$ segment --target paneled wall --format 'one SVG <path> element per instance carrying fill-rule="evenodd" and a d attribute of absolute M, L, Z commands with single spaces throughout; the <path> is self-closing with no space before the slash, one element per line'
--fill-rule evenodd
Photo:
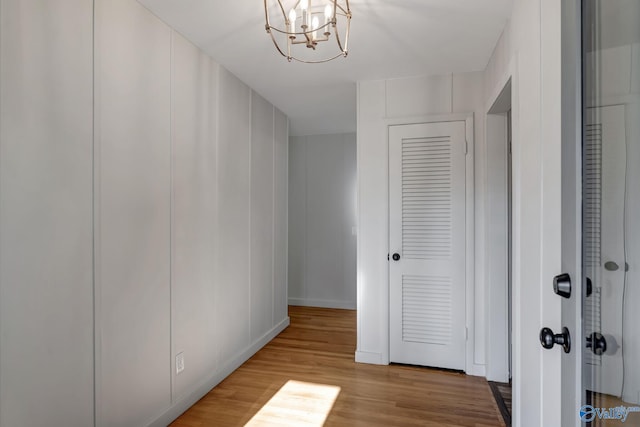
<path fill-rule="evenodd" d="M 96 1 L 96 63 L 95 158 L 96 172 L 95 189 L 96 343 L 97 417 L 104 425 L 123 426 L 142 425 L 171 404 L 171 378 L 168 373 L 170 342 L 171 200 L 171 30 L 135 2 L 117 1 Z"/>
<path fill-rule="evenodd" d="M 217 191 L 219 207 L 218 226 L 219 234 L 216 247 L 218 254 L 218 277 L 220 286 L 216 288 L 216 300 L 225 296 L 232 301 L 251 301 L 250 275 L 251 175 L 251 90 L 227 71 L 221 70 L 220 77 L 220 104 L 225 106 L 220 112 L 218 151 L 220 159 L 234 159 L 234 161 L 219 161 Z M 220 334 L 220 358 L 225 361 L 233 354 L 241 351 L 250 343 L 251 330 L 250 305 L 219 304 L 217 307 L 219 314 L 217 321 L 235 329 L 235 334 Z"/>
<path fill-rule="evenodd" d="M 92 2 L 84 0 L 64 0 L 53 2 L 38 0 L 1 0 L 0 5 L 0 426 L 87 426 L 93 424 L 93 325 L 92 214 Z"/>
<path fill-rule="evenodd" d="M 191 389 L 218 368 L 217 318 L 215 288 L 212 284 L 217 283 L 215 265 L 216 224 L 218 213 L 216 202 L 216 150 L 218 75 L 221 68 L 207 56 L 182 37 L 174 33 L 172 56 L 172 217 L 171 240 L 172 244 L 171 299 L 171 319 L 172 355 L 183 353 L 185 357 L 185 370 L 179 375 L 172 369 L 174 399 L 186 396 Z M 194 296 L 198 296 L 200 302 L 194 305 Z"/>
<path fill-rule="evenodd" d="M 358 125 L 357 142 L 358 182 L 358 255 L 357 263 L 358 281 L 358 336 L 356 360 L 365 363 L 387 364 L 389 360 L 389 312 L 388 295 L 389 273 L 387 257 L 389 251 L 388 158 L 387 124 L 389 120 L 405 118 L 410 122 L 424 116 L 463 113 L 474 113 L 474 140 L 469 149 L 474 158 L 474 202 L 475 234 L 467 237 L 475 242 L 475 262 L 472 274 L 474 282 L 473 293 L 466 297 L 473 303 L 466 323 L 473 351 L 468 352 L 466 367 L 469 374 L 484 375 L 485 353 L 484 248 L 485 166 L 482 161 L 485 150 L 484 125 L 483 73 L 462 73 L 387 80 L 367 81 L 358 83 Z"/>
<path fill-rule="evenodd" d="M 251 100 L 251 156 L 250 215 L 250 228 L 251 232 L 250 251 L 250 321 L 250 335 L 251 341 L 257 339 L 268 332 L 273 322 L 273 290 L 271 285 L 273 281 L 274 271 L 274 165 L 273 161 L 268 161 L 274 159 L 274 140 L 273 136 L 274 122 L 274 109 L 265 99 L 253 92 Z"/>
<path fill-rule="evenodd" d="M 168 424 L 288 325 L 286 272 L 287 232 L 288 120 L 281 112 L 133 0 L 64 0 L 53 6 L 42 0 L 0 0 L 0 59 L 1 73 L 0 157 L 0 425 L 135 426 Z M 184 371 L 177 373 L 177 356 L 184 358 Z"/>
<path fill-rule="evenodd" d="M 297 137 L 290 138 L 289 231 L 289 302 L 293 305 L 318 306 L 322 307 L 356 309 L 356 134 L 335 134 Z"/>

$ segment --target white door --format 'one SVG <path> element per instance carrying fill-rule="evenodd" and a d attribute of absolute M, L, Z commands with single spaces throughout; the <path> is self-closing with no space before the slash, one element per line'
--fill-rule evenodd
<path fill-rule="evenodd" d="M 394 126 L 389 127 L 390 267 L 390 360 L 394 362 L 455 369 L 465 369 L 465 209 L 466 205 L 465 186 L 466 179 L 465 158 L 465 121 L 455 121 Z"/>
<path fill-rule="evenodd" d="M 640 298 L 633 274 L 640 258 L 640 234 L 634 225 L 640 216 L 640 167 L 640 97 L 624 97 L 625 106 L 609 106 L 612 94 L 608 92 L 621 79 L 614 73 L 605 72 L 610 62 L 609 45 L 601 46 L 603 35 L 619 26 L 619 16 L 638 16 L 638 2 L 604 2 L 586 0 L 563 3 L 563 27 L 568 16 L 577 15 L 573 27 L 582 39 L 573 43 L 582 47 L 581 57 L 577 62 L 582 65 L 582 86 L 576 88 L 575 75 L 563 82 L 563 154 L 562 158 L 563 220 L 562 253 L 564 270 L 572 274 L 574 285 L 571 298 L 562 299 L 562 323 L 571 330 L 572 351 L 562 355 L 562 426 L 575 426 L 640 425 L 640 371 L 637 367 L 639 342 L 636 295 Z M 634 20 L 620 35 L 618 46 L 632 44 L 640 26 L 640 21 Z M 579 99 L 576 120 L 565 116 L 565 101 L 569 98 Z M 575 230 L 577 227 L 564 227 L 565 219 L 578 227 L 577 235 L 565 240 L 565 230 Z M 580 124 L 577 138 L 565 138 L 576 123 Z M 577 263 L 565 263 L 565 255 L 570 258 L 572 252 L 580 255 Z M 567 97 L 566 86 L 577 89 L 577 96 Z M 553 404 L 545 395 L 543 404 Z M 573 57 L 563 52 L 563 59 Z M 563 61 L 563 70 L 570 68 Z"/>

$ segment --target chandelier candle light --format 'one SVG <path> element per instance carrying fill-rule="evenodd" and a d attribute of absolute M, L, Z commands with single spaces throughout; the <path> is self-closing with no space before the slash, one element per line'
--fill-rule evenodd
<path fill-rule="evenodd" d="M 264 0 L 266 24 L 266 31 L 270 35 L 277 50 L 291 62 L 293 60 L 305 63 L 322 63 L 341 57 L 346 57 L 348 53 L 348 43 L 351 14 L 348 0 L 295 0 L 289 1 L 288 8 L 282 3 L 287 3 L 287 0 Z M 334 38 L 338 51 L 327 54 L 327 50 L 322 43 L 328 42 Z M 271 24 L 270 12 L 277 15 L 280 27 Z M 323 55 L 319 58 L 315 57 L 316 54 Z"/>

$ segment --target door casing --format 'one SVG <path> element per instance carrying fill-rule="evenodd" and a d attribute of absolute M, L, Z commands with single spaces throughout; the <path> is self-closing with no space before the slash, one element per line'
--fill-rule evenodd
<path fill-rule="evenodd" d="M 485 272 L 487 319 L 487 350 L 486 367 L 488 380 L 505 383 L 510 379 L 510 339 L 509 328 L 510 318 L 509 282 L 513 280 L 510 274 L 511 249 L 509 224 L 511 213 L 509 201 L 512 197 L 510 193 L 510 159 L 508 144 L 507 113 L 512 107 L 512 96 L 511 77 L 505 83 L 497 97 L 487 110 L 486 123 L 486 189 L 485 218 L 488 218 L 484 231 L 485 237 L 484 258 L 486 263 Z"/>
<path fill-rule="evenodd" d="M 561 426 L 580 426 L 579 408 L 584 400 L 582 389 L 582 366 L 585 338 L 582 325 L 583 291 L 585 287 L 582 278 L 582 144 L 583 137 L 582 120 L 581 2 L 577 0 L 559 2 L 552 7 L 556 8 L 560 21 L 560 34 L 561 44 L 556 46 L 561 56 L 560 87 L 561 101 L 559 114 L 555 118 L 561 123 L 553 122 L 560 128 L 561 142 L 561 177 L 562 181 L 561 210 L 562 243 L 561 248 L 561 273 L 569 273 L 572 278 L 572 294 L 570 298 L 561 298 L 561 324 L 558 328 L 567 327 L 572 333 L 572 348 L 570 353 L 560 352 L 561 383 L 559 401 L 561 405 Z M 548 400 L 558 396 L 555 391 L 548 396 L 543 395 L 543 408 L 554 404 Z"/>

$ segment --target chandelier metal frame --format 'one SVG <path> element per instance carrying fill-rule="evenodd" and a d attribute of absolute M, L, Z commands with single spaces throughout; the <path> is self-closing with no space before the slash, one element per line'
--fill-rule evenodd
<path fill-rule="evenodd" d="M 297 0 L 288 15 L 281 0 L 276 0 L 278 5 L 277 9 L 282 13 L 282 18 L 285 25 L 285 29 L 271 25 L 269 9 L 269 4 L 274 0 L 264 0 L 266 26 L 266 31 L 270 36 L 278 52 L 290 62 L 293 60 L 302 63 L 324 63 L 340 57 L 348 57 L 348 45 L 350 30 L 351 12 L 348 0 L 328 0 L 326 12 L 311 9 L 313 0 Z M 305 45 L 309 49 L 316 50 L 318 43 L 328 42 L 333 34 L 339 51 L 335 56 L 316 60 L 303 59 L 294 55 L 291 49 L 296 45 Z M 286 36 L 287 43 L 286 48 L 280 46 L 274 32 L 280 33 Z M 344 43 L 341 38 L 338 26 L 338 16 L 344 23 Z M 295 12 L 302 3 L 308 6 L 298 18 Z M 319 16 L 323 16 L 324 22 L 323 26 L 319 24 Z M 331 16 L 327 14 L 329 4 L 331 8 Z M 315 26 L 310 24 L 316 20 L 318 22 Z M 323 37 L 318 37 L 319 33 Z"/>

